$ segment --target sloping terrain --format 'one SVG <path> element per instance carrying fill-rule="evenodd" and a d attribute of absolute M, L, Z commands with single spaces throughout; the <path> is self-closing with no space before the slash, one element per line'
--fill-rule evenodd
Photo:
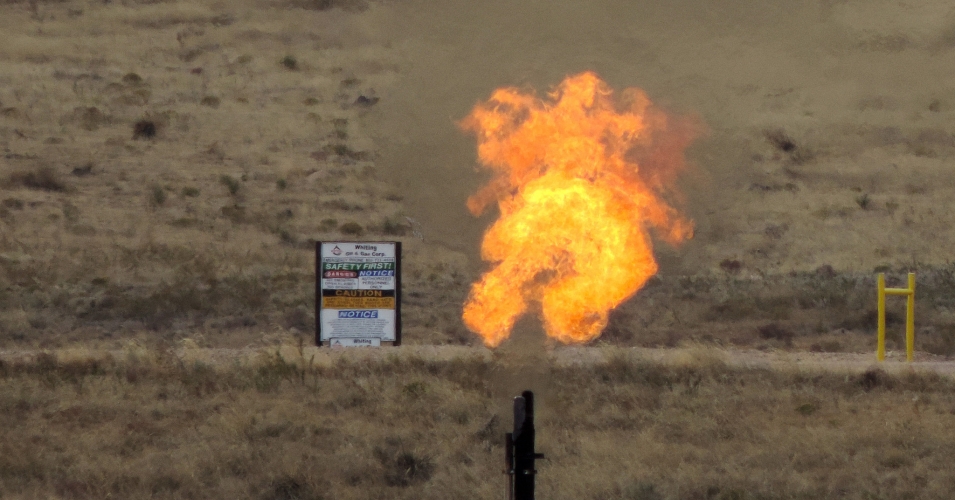
<path fill-rule="evenodd" d="M 7 498 L 233 498 L 288 499 L 497 498 L 509 399 L 527 387 L 539 394 L 540 496 L 571 499 L 945 499 L 951 497 L 953 391 L 950 356 L 955 352 L 955 267 L 949 258 L 955 109 L 955 9 L 942 0 L 637 1 L 291 0 L 184 1 L 0 0 L 0 496 Z M 496 214 L 473 218 L 464 200 L 487 179 L 475 170 L 474 140 L 455 124 L 496 88 L 509 85 L 545 91 L 569 74 L 593 69 L 614 88 L 641 87 L 659 106 L 702 125 L 687 157 L 693 162 L 673 200 L 696 222 L 696 237 L 679 248 L 656 243 L 661 272 L 614 313 L 597 345 L 566 349 L 544 339 L 533 316 L 519 322 L 513 339 L 496 350 L 442 344 L 477 344 L 460 321 L 461 305 L 483 265 L 477 253 L 482 232 Z M 408 346 L 370 351 L 317 351 L 311 343 L 315 240 L 341 239 L 404 241 L 404 339 Z M 901 364 L 902 301 L 888 305 L 890 364 L 870 369 L 875 340 L 875 273 L 882 270 L 894 286 L 909 270 L 918 273 L 916 367 Z"/>
<path fill-rule="evenodd" d="M 780 6 L 743 0 L 711 6 L 697 2 L 484 2 L 248 0 L 240 2 L 3 2 L 0 7 L 0 336 L 5 343 L 55 345 L 72 342 L 193 338 L 210 345 L 245 345 L 312 330 L 312 241 L 331 238 L 400 239 L 406 243 L 406 341 L 410 343 L 473 343 L 458 317 L 469 284 L 484 267 L 476 255 L 481 233 L 494 215 L 472 218 L 463 202 L 485 179 L 474 171 L 474 143 L 454 124 L 495 88 L 512 84 L 545 91 L 568 74 L 593 69 L 615 88 L 642 87 L 655 102 L 679 116 L 694 117 L 704 129 L 687 154 L 695 167 L 683 177 L 679 203 L 696 222 L 696 237 L 678 249 L 657 243 L 661 276 L 616 311 L 603 340 L 624 345 L 675 345 L 686 339 L 769 348 L 867 352 L 873 344 L 874 270 L 889 271 L 890 282 L 911 269 L 919 272 L 919 346 L 940 355 L 955 351 L 955 280 L 948 253 L 953 140 L 955 19 L 947 2 L 799 1 Z M 899 303 L 890 304 L 890 346 L 897 340 Z"/>
<path fill-rule="evenodd" d="M 379 100 L 376 89 L 393 84 L 398 70 L 391 55 L 357 20 L 359 7 L 318 2 L 206 4 L 174 3 L 5 2 L 0 7 L 0 80 L 0 199 L 0 332 L 4 342 L 51 343 L 142 337 L 152 339 L 205 338 L 207 343 L 244 345 L 290 331 L 309 332 L 313 327 L 314 240 L 334 238 L 389 239 L 406 236 L 406 280 L 422 291 L 410 294 L 409 317 L 415 316 L 414 298 L 441 305 L 448 283 L 462 287 L 465 280 L 441 269 L 461 267 L 454 255 L 437 255 L 413 236 L 412 222 L 403 215 L 402 194 L 381 180 L 377 172 L 378 151 L 365 130 L 366 116 Z"/>

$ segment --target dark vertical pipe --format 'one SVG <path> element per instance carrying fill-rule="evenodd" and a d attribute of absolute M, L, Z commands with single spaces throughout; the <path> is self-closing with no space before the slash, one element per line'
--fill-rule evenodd
<path fill-rule="evenodd" d="M 535 460 L 543 457 L 535 452 L 534 402 L 532 391 L 524 391 L 520 397 L 514 399 L 514 431 L 513 435 L 514 449 L 514 500 L 534 500 L 535 494 Z"/>
<path fill-rule="evenodd" d="M 514 444 L 513 439 L 513 433 L 505 433 L 505 470 L 504 470 L 506 481 L 506 500 L 514 500 L 514 459 L 513 448 Z"/>
<path fill-rule="evenodd" d="M 400 346 L 402 339 L 401 304 L 402 289 L 401 276 L 402 244 L 400 241 L 395 243 L 395 317 L 395 339 L 393 343 L 394 346 Z"/>

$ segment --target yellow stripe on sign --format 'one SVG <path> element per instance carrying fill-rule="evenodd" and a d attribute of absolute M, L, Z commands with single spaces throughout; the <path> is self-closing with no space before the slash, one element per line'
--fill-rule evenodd
<path fill-rule="evenodd" d="M 395 309 L 395 297 L 323 297 L 322 304 L 324 308 L 335 309 Z"/>

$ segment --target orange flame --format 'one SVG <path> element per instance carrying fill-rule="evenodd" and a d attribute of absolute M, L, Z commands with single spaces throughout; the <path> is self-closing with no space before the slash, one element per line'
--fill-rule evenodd
<path fill-rule="evenodd" d="M 468 200 L 468 209 L 477 216 L 496 200 L 501 216 L 484 235 L 481 258 L 494 266 L 472 288 L 462 316 L 467 327 L 481 336 L 488 347 L 497 347 L 508 337 L 516 319 L 538 303 L 546 334 L 565 343 L 584 342 L 596 338 L 607 324 L 609 311 L 638 291 L 657 270 L 647 229 L 652 226 L 665 241 L 675 245 L 692 236 L 693 225 L 661 198 L 683 165 L 683 151 L 693 136 L 689 123 L 675 122 L 654 108 L 640 89 L 627 89 L 616 106 L 612 91 L 595 73 L 588 72 L 566 78 L 545 101 L 512 88 L 496 89 L 488 102 L 478 104 L 459 125 L 477 135 L 479 160 L 495 174 L 491 182 Z"/>

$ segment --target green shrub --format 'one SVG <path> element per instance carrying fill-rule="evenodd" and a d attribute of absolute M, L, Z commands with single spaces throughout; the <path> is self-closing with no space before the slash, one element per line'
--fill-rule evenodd
<path fill-rule="evenodd" d="M 340 226 L 339 230 L 344 234 L 357 236 L 362 234 L 364 232 L 364 228 L 359 224 L 355 222 L 349 222 Z"/>
<path fill-rule="evenodd" d="M 65 202 L 62 209 L 63 214 L 65 221 L 69 224 L 75 224 L 79 221 L 80 211 L 78 207 L 69 202 Z"/>
<path fill-rule="evenodd" d="M 167 198 L 166 192 L 161 186 L 157 185 L 152 185 L 150 192 L 150 200 L 153 205 L 158 206 L 163 206 Z"/>
<path fill-rule="evenodd" d="M 293 71 L 298 69 L 298 65 L 297 60 L 293 55 L 287 55 L 281 59 L 280 64 L 284 67 L 289 70 L 293 70 Z"/>
<path fill-rule="evenodd" d="M 409 226 L 403 224 L 399 221 L 391 219 L 387 219 L 383 222 L 382 229 L 382 233 L 386 235 L 395 236 L 404 236 Z"/>
<path fill-rule="evenodd" d="M 221 101 L 218 97 L 212 96 L 206 96 L 201 99 L 200 104 L 206 106 L 213 108 L 217 108 L 221 105 Z"/>
<path fill-rule="evenodd" d="M 24 171 L 14 172 L 10 174 L 4 183 L 5 187 L 24 187 L 30 189 L 57 192 L 63 192 L 67 190 L 66 184 L 60 180 L 59 176 L 53 168 L 48 166 L 44 166 L 32 171 Z"/>
<path fill-rule="evenodd" d="M 238 180 L 228 175 L 222 175 L 220 178 L 220 183 L 227 187 L 227 188 L 231 196 L 236 196 L 241 186 Z"/>

